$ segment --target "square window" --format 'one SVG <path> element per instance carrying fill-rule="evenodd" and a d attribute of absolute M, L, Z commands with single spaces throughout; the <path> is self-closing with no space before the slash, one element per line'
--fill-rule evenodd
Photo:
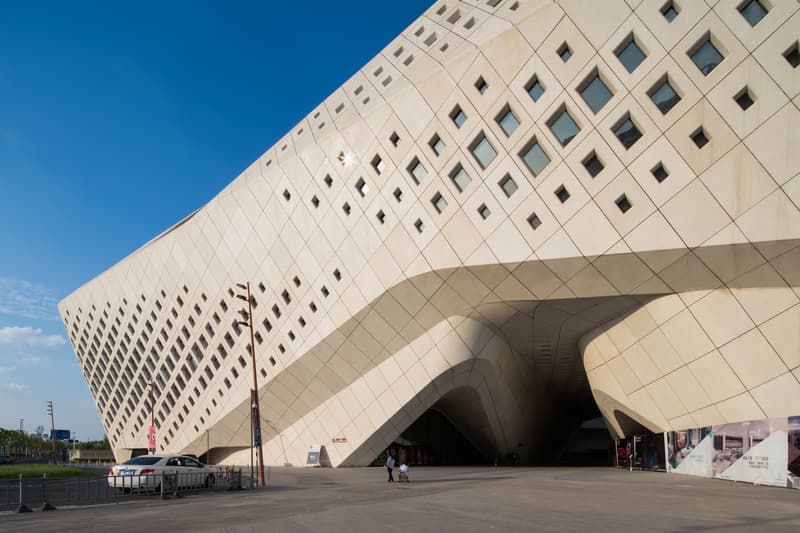
<path fill-rule="evenodd" d="M 653 87 L 648 91 L 648 95 L 661 112 L 665 114 L 671 110 L 681 99 L 681 98 L 672 87 L 669 82 L 669 78 L 665 76 Z"/>
<path fill-rule="evenodd" d="M 717 67 L 724 57 L 714 45 L 711 40 L 710 34 L 707 34 L 703 39 L 690 50 L 689 54 L 692 60 L 699 70 L 706 76 Z"/>
<path fill-rule="evenodd" d="M 528 217 L 527 221 L 534 230 L 536 230 L 542 223 L 540 219 L 536 213 L 534 212 Z"/>
<path fill-rule="evenodd" d="M 286 304 L 288 304 L 291 302 L 291 298 L 287 290 L 283 290 L 282 293 L 282 297 Z"/>
<path fill-rule="evenodd" d="M 377 174 L 381 174 L 385 169 L 385 164 L 380 156 L 376 154 L 372 160 L 371 164 Z"/>
<path fill-rule="evenodd" d="M 383 210 L 379 210 L 376 215 L 377 218 L 380 223 L 383 224 L 385 223 L 385 218 L 386 216 Z"/>
<path fill-rule="evenodd" d="M 555 114 L 548 123 L 549 128 L 559 141 L 562 146 L 566 146 L 581 130 L 569 114 L 566 107 L 562 107 L 560 111 Z"/>
<path fill-rule="evenodd" d="M 518 189 L 518 187 L 516 183 L 510 175 L 506 174 L 504 178 L 499 182 L 500 187 L 502 188 L 507 197 L 511 197 Z"/>
<path fill-rule="evenodd" d="M 565 64 L 571 58 L 572 52 L 570 48 L 565 41 L 557 50 L 557 54 Z"/>
<path fill-rule="evenodd" d="M 408 171 L 416 183 L 419 184 L 425 179 L 427 175 L 427 171 L 418 158 L 415 157 L 407 168 Z"/>
<path fill-rule="evenodd" d="M 342 208 L 344 212 L 347 216 L 349 216 L 351 212 L 351 208 L 349 204 L 350 203 L 345 202 L 342 206 Z"/>
<path fill-rule="evenodd" d="M 516 131 L 520 124 L 516 116 L 514 115 L 509 106 L 505 106 L 499 115 L 495 119 L 508 138 Z"/>
<path fill-rule="evenodd" d="M 314 313 L 316 313 L 317 309 L 317 307 L 315 303 L 313 302 L 312 301 L 309 305 L 310 310 Z"/>
<path fill-rule="evenodd" d="M 691 138 L 698 148 L 703 148 L 709 141 L 709 139 L 701 126 L 691 136 Z"/>
<path fill-rule="evenodd" d="M 333 180 L 332 179 L 330 175 L 326 175 L 324 179 L 325 184 L 330 188 L 332 185 Z"/>
<path fill-rule="evenodd" d="M 604 166 L 593 150 L 582 162 L 587 171 L 592 177 L 596 177 L 604 168 Z"/>
<path fill-rule="evenodd" d="M 369 191 L 369 187 L 363 178 L 359 178 L 359 179 L 356 184 L 356 189 L 361 197 L 365 197 L 365 196 Z"/>
<path fill-rule="evenodd" d="M 449 115 L 452 121 L 453 121 L 457 128 L 461 128 L 464 123 L 466 122 L 467 118 L 463 112 L 459 105 L 456 105 Z"/>
<path fill-rule="evenodd" d="M 311 200 L 312 205 L 316 208 L 318 208 L 319 207 L 320 201 L 316 195 L 314 195 Z"/>
<path fill-rule="evenodd" d="M 642 136 L 642 134 L 633 121 L 627 113 L 620 122 L 618 122 L 612 130 L 615 135 L 626 149 L 628 149 L 636 143 Z"/>
<path fill-rule="evenodd" d="M 293 283 L 294 283 L 296 287 L 300 287 L 301 283 L 298 277 L 296 275 L 293 279 Z"/>
<path fill-rule="evenodd" d="M 450 176 L 451 179 L 454 183 L 459 192 L 464 192 L 470 183 L 471 179 L 461 165 L 459 164 L 451 171 Z"/>
<path fill-rule="evenodd" d="M 591 110 L 595 113 L 599 112 L 614 95 L 595 70 L 584 82 L 578 90 L 584 100 Z"/>
<path fill-rule="evenodd" d="M 754 104 L 754 100 L 752 96 L 751 96 L 747 87 L 744 87 L 734 98 L 735 100 L 742 110 L 746 110 Z"/>
<path fill-rule="evenodd" d="M 291 199 L 291 194 L 286 188 L 283 192 L 283 196 L 287 202 L 288 201 Z"/>
<path fill-rule="evenodd" d="M 535 137 L 519 154 L 523 161 L 534 176 L 538 175 L 549 163 L 550 159 L 541 147 Z"/>
<path fill-rule="evenodd" d="M 739 11 L 748 23 L 753 27 L 765 17 L 768 11 L 759 0 L 749 0 L 740 5 Z"/>
<path fill-rule="evenodd" d="M 783 54 L 785 58 L 793 68 L 797 68 L 800 64 L 800 45 L 796 42 L 787 50 Z"/>
<path fill-rule="evenodd" d="M 622 64 L 630 74 L 643 62 L 646 57 L 646 55 L 638 45 L 633 34 L 630 34 L 628 38 L 617 49 L 615 53 Z"/>
<path fill-rule="evenodd" d="M 403 193 L 402 194 L 402 190 L 398 187 L 398 189 L 397 187 L 393 193 L 393 197 L 394 196 L 398 203 L 401 202 Z"/>
<path fill-rule="evenodd" d="M 656 180 L 660 183 L 664 181 L 669 175 L 668 170 L 664 167 L 663 163 L 659 162 L 651 171 Z"/>
<path fill-rule="evenodd" d="M 431 200 L 431 204 L 432 203 L 437 212 L 441 214 L 447 205 L 447 201 L 445 199 L 441 194 L 437 192 Z"/>
<path fill-rule="evenodd" d="M 389 139 L 393 146 L 397 147 L 399 143 L 399 138 L 398 133 L 394 132 L 390 135 Z"/>
<path fill-rule="evenodd" d="M 488 89 L 488 85 L 485 81 L 483 77 L 481 75 L 475 83 L 475 87 L 478 91 L 481 94 L 485 94 Z"/>
<path fill-rule="evenodd" d="M 434 153 L 438 156 L 444 151 L 445 145 L 444 143 L 438 134 L 434 134 L 434 135 L 428 143 Z"/>
<path fill-rule="evenodd" d="M 473 142 L 470 148 L 471 152 L 483 170 L 485 169 L 490 165 L 497 155 L 496 151 L 486 137 L 484 133 L 481 132 L 479 136 Z"/>
<path fill-rule="evenodd" d="M 660 11 L 666 20 L 670 23 L 678 16 L 679 12 L 677 5 L 675 5 L 673 1 L 669 0 L 661 9 Z"/>
<path fill-rule="evenodd" d="M 339 281 L 340 281 L 342 277 L 339 269 L 334 269 L 333 274 L 336 280 Z"/>
<path fill-rule="evenodd" d="M 564 185 L 561 185 L 554 193 L 560 201 L 562 203 L 564 203 L 569 199 L 570 195 Z"/>
<path fill-rule="evenodd" d="M 322 286 L 321 288 L 321 292 L 323 295 L 323 296 L 327 298 L 328 297 L 330 293 L 326 286 Z"/>
<path fill-rule="evenodd" d="M 627 212 L 632 206 L 632 205 L 625 194 L 624 194 L 615 201 L 615 202 L 618 207 L 622 213 Z"/>
<path fill-rule="evenodd" d="M 481 204 L 478 209 L 478 212 L 481 217 L 485 220 L 489 217 L 491 213 L 490 209 L 485 205 L 487 204 Z"/>
<path fill-rule="evenodd" d="M 545 91 L 545 87 L 541 84 L 535 75 L 528 83 L 525 87 L 526 90 L 534 102 L 538 101 Z"/>
<path fill-rule="evenodd" d="M 422 233 L 424 229 L 424 225 L 421 219 L 417 219 L 414 224 L 414 226 L 418 233 Z"/>

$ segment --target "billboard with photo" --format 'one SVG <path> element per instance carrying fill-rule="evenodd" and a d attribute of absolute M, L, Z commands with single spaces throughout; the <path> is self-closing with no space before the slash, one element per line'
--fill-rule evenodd
<path fill-rule="evenodd" d="M 800 415 L 793 417 L 789 417 L 787 423 L 787 447 L 788 451 L 787 464 L 787 487 L 800 489 Z"/>
<path fill-rule="evenodd" d="M 667 471 L 672 472 L 707 477 L 712 477 L 713 438 L 712 427 L 708 427 L 669 432 L 666 434 L 667 444 Z"/>
<path fill-rule="evenodd" d="M 712 427 L 713 440 L 712 475 L 717 478 L 776 486 L 787 486 L 788 432 L 788 418 L 775 418 L 732 423 Z"/>

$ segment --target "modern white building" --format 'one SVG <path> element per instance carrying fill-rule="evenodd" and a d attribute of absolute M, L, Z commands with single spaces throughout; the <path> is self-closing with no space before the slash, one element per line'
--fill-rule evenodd
<path fill-rule="evenodd" d="M 159 450 L 204 454 L 210 445 L 213 461 L 247 463 L 250 456 L 250 337 L 238 324 L 236 284 L 249 281 L 255 294 L 255 346 L 266 463 L 303 465 L 309 445 L 323 445 L 332 466 L 367 465 L 393 442 L 416 443 L 415 420 L 446 420 L 485 458 L 519 455 L 521 462 L 548 462 L 580 423 L 601 414 L 613 436 L 800 414 L 800 3 L 796 0 L 440 0 L 206 205 L 70 295 L 58 307 L 118 460 L 147 446 L 152 379 Z"/>

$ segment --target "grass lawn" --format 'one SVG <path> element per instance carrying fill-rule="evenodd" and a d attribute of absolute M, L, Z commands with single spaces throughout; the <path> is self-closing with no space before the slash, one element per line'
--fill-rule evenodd
<path fill-rule="evenodd" d="M 97 471 L 85 470 L 68 466 L 51 465 L 43 464 L 9 464 L 7 465 L 0 465 L 0 479 L 10 479 L 17 478 L 21 473 L 26 477 L 41 477 L 45 472 L 50 477 L 97 477 L 100 475 Z"/>

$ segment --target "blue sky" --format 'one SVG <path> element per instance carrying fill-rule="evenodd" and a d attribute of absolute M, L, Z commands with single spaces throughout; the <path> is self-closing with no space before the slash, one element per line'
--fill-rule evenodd
<path fill-rule="evenodd" d="M 45 401 L 54 400 L 57 428 L 73 429 L 81 440 L 103 437 L 102 427 L 57 313 L 58 301 L 206 202 L 429 7 L 431 0 L 307 2 L 240 1 L 80 2 L 13 2 L 3 5 L 0 26 L 0 427 L 16 428 L 24 417 L 26 431 L 50 424 Z"/>

